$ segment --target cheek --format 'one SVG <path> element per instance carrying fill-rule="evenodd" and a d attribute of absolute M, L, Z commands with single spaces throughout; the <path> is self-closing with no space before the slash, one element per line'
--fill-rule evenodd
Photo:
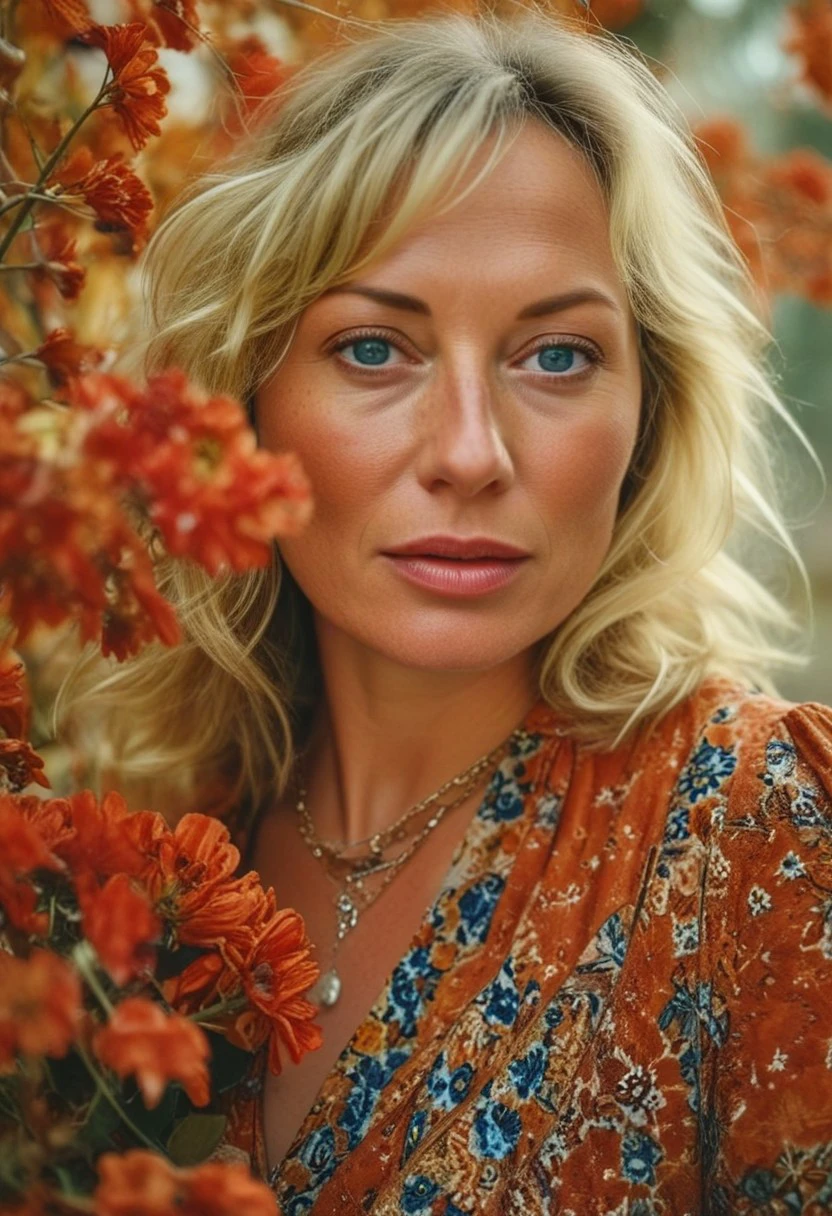
<path fill-rule="evenodd" d="M 540 500 L 548 527 L 554 530 L 555 539 L 565 528 L 580 537 L 597 528 L 603 528 L 608 536 L 614 522 L 620 491 L 636 438 L 637 417 L 617 415 L 580 419 L 550 435 L 547 443 L 535 448 L 540 454 L 536 467 L 535 480 L 540 489 Z"/>
<path fill-rule="evenodd" d="M 366 431 L 359 433 L 332 409 L 320 409 L 320 403 L 310 397 L 292 401 L 287 393 L 281 406 L 269 401 L 269 408 L 263 411 L 260 426 L 260 441 L 263 447 L 273 452 L 291 450 L 297 454 L 311 482 L 315 505 L 314 515 L 307 529 L 309 539 L 324 525 L 337 525 L 348 512 L 365 504 L 383 461 L 379 445 L 369 441 Z"/>

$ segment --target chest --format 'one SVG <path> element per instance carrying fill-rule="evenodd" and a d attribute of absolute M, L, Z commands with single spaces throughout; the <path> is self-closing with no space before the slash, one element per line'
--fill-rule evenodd
<path fill-rule="evenodd" d="M 403 957 L 437 897 L 480 800 L 475 796 L 452 811 L 429 835 L 378 897 L 363 911 L 339 948 L 334 962 L 342 985 L 338 999 L 332 1007 L 322 1006 L 315 1020 L 322 1028 L 323 1045 L 294 1064 L 285 1054 L 282 1074 L 266 1076 L 263 1098 L 264 1135 L 270 1168 L 282 1162 L 332 1069 L 379 997 L 391 972 Z M 314 947 L 310 955 L 325 975 L 330 966 L 337 929 L 335 902 L 338 891 L 299 833 L 291 807 L 276 810 L 261 826 L 252 863 L 266 886 L 274 886 L 279 906 L 293 908 L 302 916 L 308 936 Z M 376 893 L 383 878 L 379 875 L 368 889 Z"/>

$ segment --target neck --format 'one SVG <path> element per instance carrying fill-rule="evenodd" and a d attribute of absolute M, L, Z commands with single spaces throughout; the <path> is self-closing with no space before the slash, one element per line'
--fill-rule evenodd
<path fill-rule="evenodd" d="M 503 743 L 518 725 L 539 694 L 530 655 L 521 655 L 510 663 L 479 672 L 387 671 L 388 679 L 367 678 L 367 671 L 341 661 L 341 654 L 330 663 L 322 661 L 324 692 L 307 739 L 304 769 L 308 808 L 318 834 L 325 839 L 360 840 L 387 828 L 418 803 Z M 449 790 L 442 799 L 453 797 Z"/>

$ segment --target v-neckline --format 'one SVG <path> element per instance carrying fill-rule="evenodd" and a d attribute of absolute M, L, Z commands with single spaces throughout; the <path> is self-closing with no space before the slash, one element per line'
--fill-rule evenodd
<path fill-rule="evenodd" d="M 256 1122 L 261 1141 L 269 1184 L 277 1192 L 286 1165 L 296 1158 L 299 1150 L 319 1126 L 319 1116 L 324 1107 L 326 1097 L 335 1083 L 345 1072 L 347 1063 L 355 1053 L 355 1045 L 373 1026 L 375 1015 L 388 1006 L 394 981 L 404 964 L 423 943 L 427 934 L 435 931 L 441 903 L 448 894 L 459 887 L 475 847 L 489 831 L 495 837 L 501 835 L 507 821 L 488 818 L 496 797 L 518 759 L 517 751 L 509 750 L 496 766 L 479 803 L 455 849 L 446 871 L 433 897 L 425 909 L 418 925 L 405 951 L 389 972 L 379 993 L 318 1087 L 315 1096 L 283 1158 L 277 1165 L 268 1162 L 264 1129 L 263 1086 L 257 1098 Z M 540 696 L 527 711 L 513 733 L 521 730 L 520 741 L 529 736 L 559 733 L 556 724 L 560 717 Z M 261 1077 L 265 1077 L 266 1064 L 263 1060 Z"/>

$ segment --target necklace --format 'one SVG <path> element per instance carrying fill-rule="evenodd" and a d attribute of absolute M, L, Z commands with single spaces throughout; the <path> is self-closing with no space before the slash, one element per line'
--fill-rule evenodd
<path fill-rule="evenodd" d="M 307 793 L 301 777 L 300 762 L 296 770 L 298 826 L 302 836 L 338 890 L 335 903 L 338 923 L 328 969 L 306 994 L 310 1001 L 330 1007 L 338 1000 L 342 985 L 341 979 L 335 967 L 335 958 L 345 935 L 357 925 L 360 914 L 379 897 L 402 867 L 448 812 L 466 800 L 479 782 L 484 771 L 509 748 L 512 741 L 524 733 L 522 728 L 517 728 L 504 742 L 407 812 L 391 826 L 361 841 L 351 843 L 324 841 L 317 834 L 306 804 Z M 394 858 L 385 860 L 382 853 L 390 844 L 405 838 L 407 824 L 420 811 L 431 805 L 451 786 L 463 787 L 461 792 L 449 802 L 437 808 L 407 847 Z M 365 888 L 364 880 L 382 871 L 388 871 L 378 889 L 370 895 Z M 369 842 L 371 852 L 355 858 L 343 857 L 344 850 Z"/>

